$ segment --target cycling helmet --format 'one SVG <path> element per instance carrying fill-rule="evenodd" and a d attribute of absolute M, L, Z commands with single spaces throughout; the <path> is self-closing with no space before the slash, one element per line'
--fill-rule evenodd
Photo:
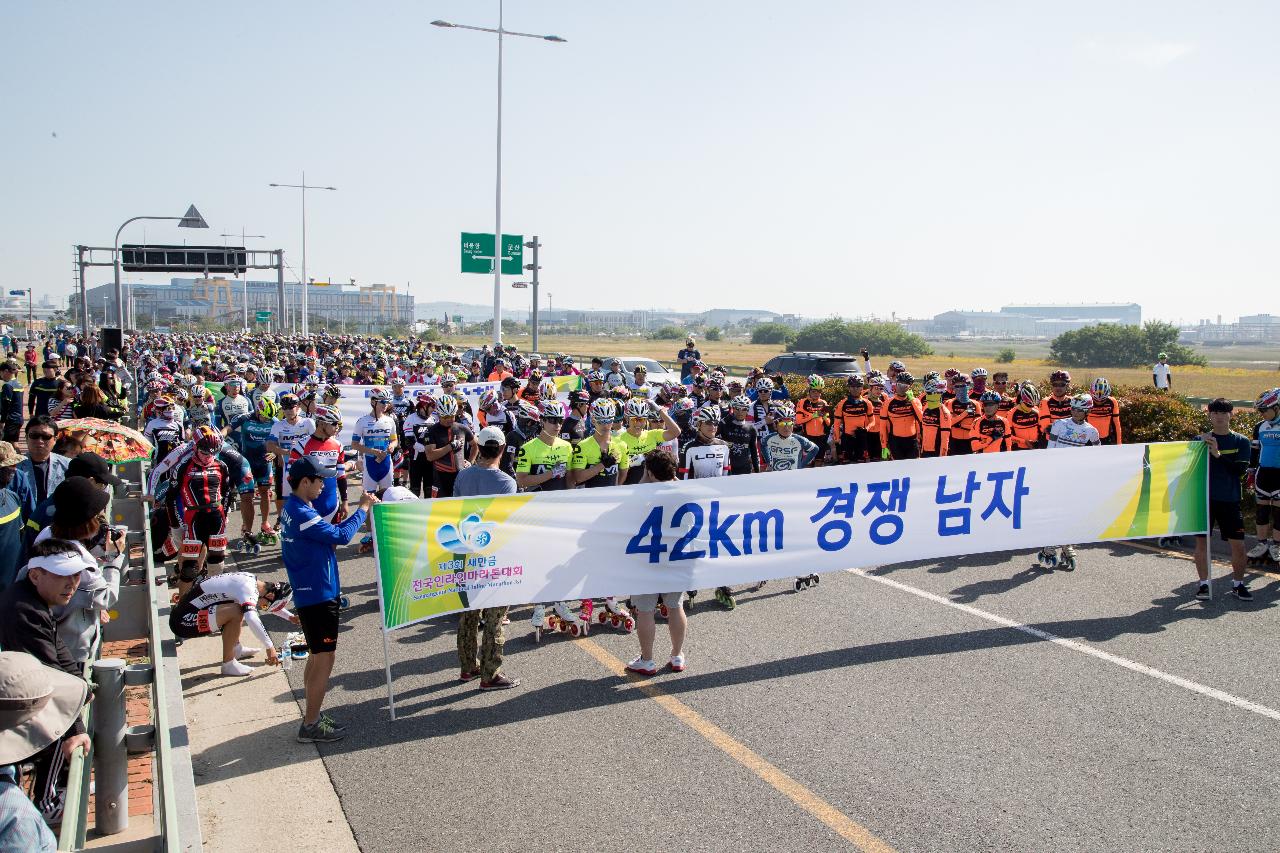
<path fill-rule="evenodd" d="M 692 420 L 695 427 L 699 426 L 704 423 L 708 423 L 717 424 L 721 423 L 722 415 L 720 407 L 713 405 L 705 405 L 693 411 Z"/>
<path fill-rule="evenodd" d="M 1051 373 L 1049 378 L 1051 384 L 1061 382 L 1070 383 L 1071 379 L 1070 374 L 1064 370 L 1056 370 Z"/>
<path fill-rule="evenodd" d="M 317 387 L 320 383 L 320 377 L 313 373 L 307 376 L 304 383 L 306 386 Z"/>
<path fill-rule="evenodd" d="M 704 383 L 707 390 L 724 390 L 724 383 L 716 379 L 712 379 Z"/>
<path fill-rule="evenodd" d="M 884 375 L 881 371 L 873 369 L 867 373 L 866 378 L 868 382 L 875 384 L 880 384 L 884 378 Z"/>
<path fill-rule="evenodd" d="M 201 402 L 210 392 L 202 385 L 197 385 L 191 388 L 190 397 L 193 402 Z"/>
<path fill-rule="evenodd" d="M 276 404 L 268 395 L 261 395 L 255 403 L 255 409 L 257 413 L 261 414 L 273 419 L 276 417 Z"/>
<path fill-rule="evenodd" d="M 946 388 L 945 382 L 936 376 L 933 379 L 927 379 L 924 383 L 924 390 L 927 395 L 937 394 L 941 394 L 945 392 Z"/>
<path fill-rule="evenodd" d="M 317 405 L 313 417 L 316 422 L 338 427 L 342 427 L 342 419 L 341 412 L 337 409 L 333 407 L 325 405 Z"/>
<path fill-rule="evenodd" d="M 940 379 L 940 374 L 936 371 L 927 371 L 921 378 L 922 383 L 926 385 L 931 381 Z"/>
<path fill-rule="evenodd" d="M 859 374 L 853 374 L 847 378 L 846 383 L 847 387 L 862 387 L 864 383 L 863 377 Z"/>
<path fill-rule="evenodd" d="M 669 409 L 669 413 L 673 419 L 677 419 L 688 416 L 697 408 L 696 404 L 690 397 L 683 397 L 673 402 Z"/>
<path fill-rule="evenodd" d="M 970 375 L 975 380 L 982 378 L 986 378 L 988 376 L 988 372 L 985 368 L 979 367 L 973 370 Z"/>
<path fill-rule="evenodd" d="M 707 377 L 709 381 L 717 381 L 723 383 L 725 382 L 726 376 L 724 372 L 720 370 L 713 370 Z"/>
<path fill-rule="evenodd" d="M 783 401 L 771 406 L 771 411 L 776 421 L 794 421 L 796 412 L 793 404 L 789 401 Z"/>
<path fill-rule="evenodd" d="M 223 442 L 221 434 L 210 426 L 204 425 L 197 428 L 193 433 L 193 442 L 195 451 L 202 451 L 211 455 L 215 454 L 221 449 Z"/>
<path fill-rule="evenodd" d="M 543 379 L 538 386 L 539 397 L 544 400 L 556 400 L 557 387 L 554 379 L 549 377 Z"/>
<path fill-rule="evenodd" d="M 808 389 L 816 389 L 820 390 L 826 387 L 824 378 L 816 374 L 810 374 L 807 378 Z"/>
<path fill-rule="evenodd" d="M 322 394 L 323 398 L 340 399 L 342 395 L 341 390 L 337 385 L 329 384 L 324 387 Z"/>
<path fill-rule="evenodd" d="M 557 420 L 564 420 L 566 416 L 564 403 L 558 400 L 543 400 L 539 406 L 540 419 Z"/>
<path fill-rule="evenodd" d="M 536 422 L 540 420 L 541 416 L 540 410 L 537 407 L 525 400 L 516 400 L 508 405 L 508 411 L 513 414 L 516 418 L 529 422 Z"/>
<path fill-rule="evenodd" d="M 898 371 L 902 371 L 906 370 L 905 365 L 902 361 L 898 360 L 894 360 L 889 362 L 888 369 Z"/>
<path fill-rule="evenodd" d="M 393 386 L 397 386 L 404 387 L 406 383 L 403 377 L 397 376 L 391 379 L 390 384 Z"/>
<path fill-rule="evenodd" d="M 491 388 L 486 388 L 480 394 L 477 401 L 477 408 L 482 411 L 486 411 L 499 403 L 498 394 Z"/>
<path fill-rule="evenodd" d="M 1071 397 L 1069 402 L 1072 412 L 1089 412 L 1093 406 L 1093 400 L 1088 394 L 1076 394 Z"/>
<path fill-rule="evenodd" d="M 747 395 L 738 395 L 730 400 L 730 407 L 737 409 L 750 409 L 753 403 Z"/>
<path fill-rule="evenodd" d="M 612 399 L 606 398 L 600 398 L 591 403 L 589 413 L 592 420 L 596 423 L 611 423 L 616 419 L 618 412 L 617 404 Z"/>
<path fill-rule="evenodd" d="M 279 406 L 283 409 L 298 406 L 300 402 L 298 396 L 292 393 L 283 393 L 278 399 Z"/>
<path fill-rule="evenodd" d="M 774 383 L 769 377 L 765 377 L 758 379 L 755 385 L 756 392 L 772 392 L 775 387 Z"/>
<path fill-rule="evenodd" d="M 587 382 L 604 382 L 604 376 L 602 372 L 596 368 L 587 372 L 585 378 Z"/>
<path fill-rule="evenodd" d="M 379 387 L 373 389 L 370 393 L 369 398 L 371 403 L 379 403 L 385 405 L 391 403 L 391 394 L 384 388 Z"/>
<path fill-rule="evenodd" d="M 436 412 L 441 417 L 457 416 L 459 409 L 459 403 L 457 398 L 451 394 L 447 394 L 438 399 Z"/>
<path fill-rule="evenodd" d="M 1280 388 L 1273 388 L 1265 392 L 1260 395 L 1255 404 L 1255 409 L 1260 412 L 1266 409 L 1280 406 Z"/>
<path fill-rule="evenodd" d="M 627 401 L 623 409 L 623 415 L 625 419 L 629 420 L 633 418 L 642 418 L 648 420 L 649 414 L 647 401 L 640 399 L 632 399 Z"/>
<path fill-rule="evenodd" d="M 267 582 L 261 597 L 268 599 L 269 603 L 265 610 L 266 612 L 279 615 L 285 610 L 292 601 L 293 593 L 291 585 L 286 581 Z"/>
<path fill-rule="evenodd" d="M 543 378 L 543 373 L 541 369 L 534 368 L 530 370 L 527 378 L 533 382 L 540 382 Z"/>
<path fill-rule="evenodd" d="M 626 386 L 620 385 L 609 390 L 609 395 L 613 398 L 624 402 L 630 400 L 632 396 L 631 392 Z"/>
<path fill-rule="evenodd" d="M 583 390 L 577 390 L 570 392 L 568 400 L 571 406 L 586 404 L 591 403 L 590 394 Z"/>
<path fill-rule="evenodd" d="M 153 401 L 153 409 L 156 414 L 162 417 L 170 416 L 173 414 L 174 404 L 168 397 L 162 396 Z"/>
<path fill-rule="evenodd" d="M 955 368 L 947 368 L 943 374 L 943 378 L 947 380 L 953 380 L 961 375 L 959 370 Z"/>
<path fill-rule="evenodd" d="M 188 393 L 183 388 L 175 388 L 171 393 L 175 403 L 185 407 L 189 399 Z"/>
<path fill-rule="evenodd" d="M 238 389 L 242 389 L 244 385 L 244 381 L 240 378 L 236 376 L 231 376 L 226 379 L 223 384 L 224 389 L 231 387 L 235 387 Z M 184 375 L 180 381 L 183 386 L 190 387 L 196 384 L 193 377 Z"/>
<path fill-rule="evenodd" d="M 632 370 L 635 372 L 643 373 L 647 374 L 647 368 L 644 364 L 639 364 Z"/>
<path fill-rule="evenodd" d="M 980 395 L 979 400 L 984 406 L 990 404 L 998 404 L 1003 400 L 999 392 L 989 390 L 984 392 Z"/>
<path fill-rule="evenodd" d="M 914 376 L 905 370 L 900 370 L 892 380 L 897 384 L 901 384 L 912 385 L 915 380 Z"/>
<path fill-rule="evenodd" d="M 1109 397 L 1112 389 L 1108 380 L 1102 377 L 1097 377 L 1091 385 L 1091 393 L 1094 397 L 1101 398 Z"/>
<path fill-rule="evenodd" d="M 1040 393 L 1037 387 L 1031 382 L 1025 382 L 1019 387 L 1018 394 L 1020 402 L 1029 407 L 1036 407 L 1040 403 L 1041 397 Z"/>

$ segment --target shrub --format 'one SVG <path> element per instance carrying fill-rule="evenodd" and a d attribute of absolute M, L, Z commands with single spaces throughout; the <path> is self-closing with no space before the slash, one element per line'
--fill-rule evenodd
<path fill-rule="evenodd" d="M 797 350 L 835 351 L 840 352 L 857 353 L 864 347 L 873 355 L 891 355 L 899 357 L 914 357 L 931 355 L 933 351 L 921 336 L 908 332 L 901 326 L 895 323 L 867 322 L 850 322 L 835 318 L 808 325 L 801 330 L 791 346 Z"/>
<path fill-rule="evenodd" d="M 656 330 L 649 335 L 650 339 L 655 340 L 672 340 L 681 341 L 685 340 L 687 336 L 685 332 L 674 326 L 665 326 Z"/>
<path fill-rule="evenodd" d="M 766 322 L 753 327 L 751 334 L 751 344 L 772 344 L 789 345 L 793 341 L 796 334 L 794 330 L 784 324 L 773 322 Z"/>
<path fill-rule="evenodd" d="M 1155 363 L 1160 352 L 1166 352 L 1172 365 L 1207 366 L 1207 360 L 1190 348 L 1177 343 L 1178 328 L 1171 324 L 1152 320 L 1141 327 L 1132 325 L 1096 325 L 1063 333 L 1052 340 L 1049 361 L 1076 367 L 1122 367 L 1149 366 Z"/>
<path fill-rule="evenodd" d="M 705 340 L 712 342 L 717 342 L 722 340 L 723 335 L 722 330 L 718 327 L 711 327 L 706 330 L 704 334 Z"/>
<path fill-rule="evenodd" d="M 995 358 L 995 363 L 1006 364 L 1014 362 L 1016 358 L 1016 354 L 1014 350 L 1010 348 L 1004 348 L 999 351 Z"/>

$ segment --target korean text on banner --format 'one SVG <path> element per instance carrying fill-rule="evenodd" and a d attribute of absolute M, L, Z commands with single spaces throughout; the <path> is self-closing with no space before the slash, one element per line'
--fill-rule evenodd
<path fill-rule="evenodd" d="M 1204 532 L 1207 522 L 1207 452 L 1199 441 L 970 455 L 597 489 L 397 503 L 374 506 L 375 541 L 386 630 L 461 609 L 717 587 L 796 575 L 1003 550 Z"/>

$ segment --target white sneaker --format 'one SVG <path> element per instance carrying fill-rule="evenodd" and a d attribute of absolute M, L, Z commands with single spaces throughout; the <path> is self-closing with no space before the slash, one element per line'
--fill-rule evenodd
<path fill-rule="evenodd" d="M 1280 562 L 1280 542 L 1274 540 L 1270 543 L 1269 552 L 1270 557 L 1273 561 Z"/>
<path fill-rule="evenodd" d="M 1252 559 L 1257 559 L 1262 557 L 1268 553 L 1269 547 L 1268 543 L 1260 540 L 1256 545 L 1247 552 L 1247 558 Z"/>
<path fill-rule="evenodd" d="M 237 643 L 233 651 L 236 660 L 246 659 L 254 656 L 263 650 L 259 648 L 247 647 Z"/>
<path fill-rule="evenodd" d="M 249 675 L 253 670 L 236 660 L 222 663 L 221 672 L 223 675 L 234 676 L 242 676 Z"/>
<path fill-rule="evenodd" d="M 625 668 L 628 671 L 646 675 L 655 675 L 658 671 L 656 663 L 651 660 L 647 660 L 638 656 L 628 663 Z"/>
<path fill-rule="evenodd" d="M 681 672 L 685 670 L 686 666 L 685 655 L 672 655 L 668 663 L 673 672 Z"/>

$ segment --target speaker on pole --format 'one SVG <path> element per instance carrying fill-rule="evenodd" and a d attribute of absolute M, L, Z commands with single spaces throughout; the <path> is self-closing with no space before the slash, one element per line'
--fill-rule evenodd
<path fill-rule="evenodd" d="M 123 353 L 123 337 L 119 328 L 111 327 L 104 327 L 100 329 L 100 352 L 104 354 L 110 350 L 114 350 L 118 353 Z"/>

